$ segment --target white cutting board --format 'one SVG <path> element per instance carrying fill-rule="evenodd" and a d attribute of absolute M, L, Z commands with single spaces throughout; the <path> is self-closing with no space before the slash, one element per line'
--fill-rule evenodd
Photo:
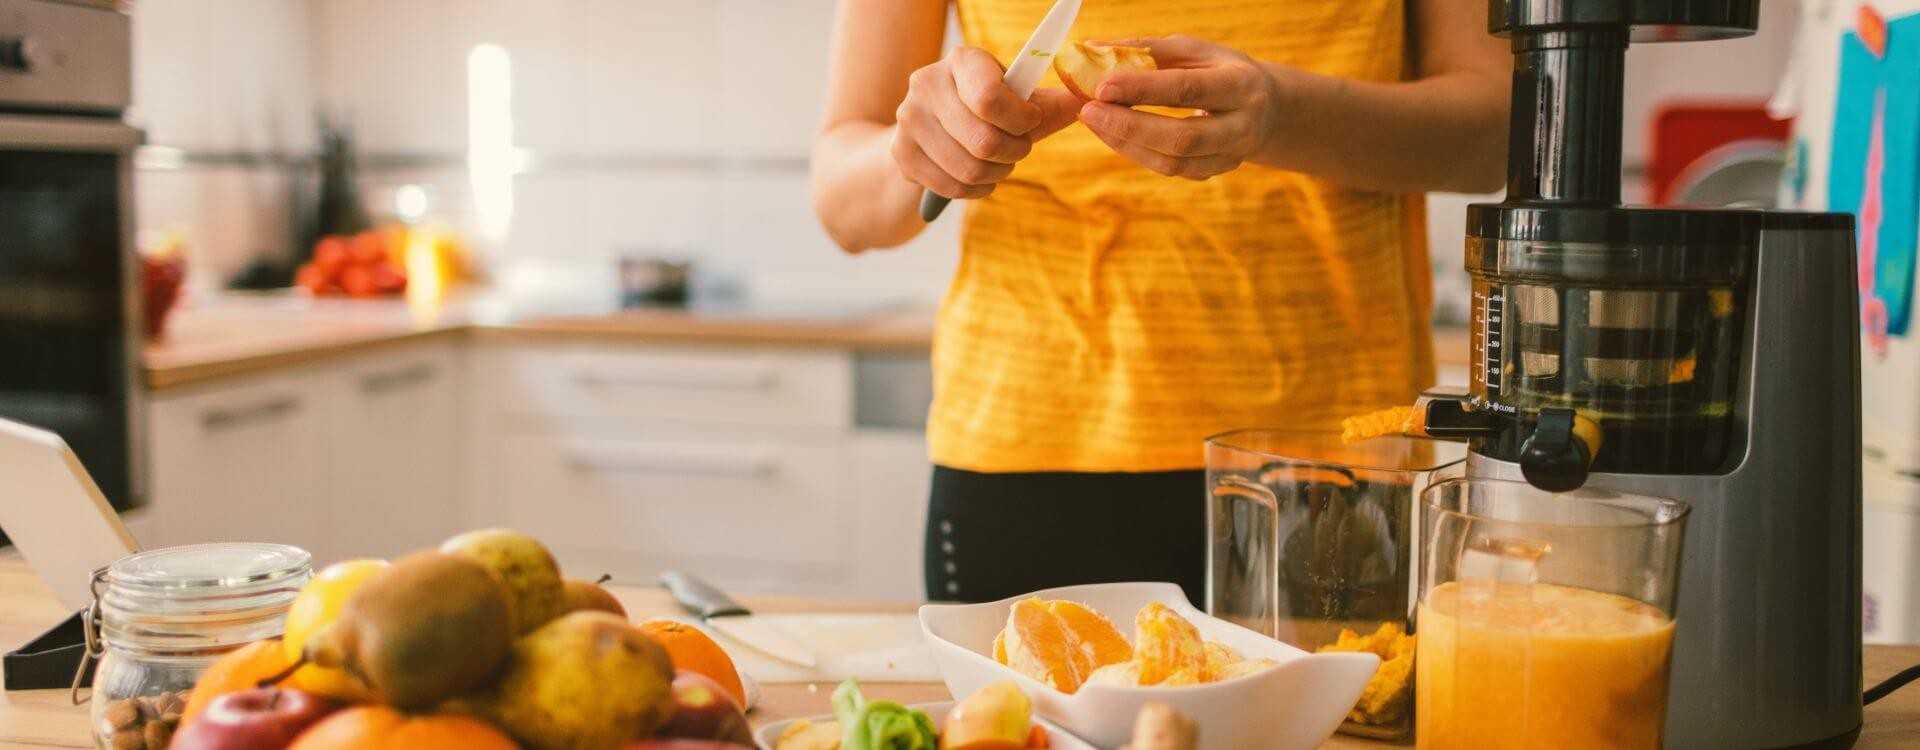
<path fill-rule="evenodd" d="M 922 635 L 916 614 L 759 614 L 755 618 L 779 630 L 815 653 L 817 665 L 811 669 L 783 662 L 742 645 L 711 629 L 704 629 L 731 655 L 738 669 L 761 683 L 839 682 L 849 678 L 872 682 L 939 682 L 940 674 Z"/>

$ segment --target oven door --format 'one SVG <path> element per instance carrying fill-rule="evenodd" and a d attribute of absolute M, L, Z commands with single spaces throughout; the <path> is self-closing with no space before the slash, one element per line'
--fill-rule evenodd
<path fill-rule="evenodd" d="M 112 504 L 122 510 L 142 503 L 144 455 L 139 445 L 144 400 L 138 365 L 140 347 L 136 290 L 138 268 L 132 248 L 131 157 L 142 138 L 140 131 L 112 119 L 68 116 L 0 115 L 0 416 L 56 431 L 73 447 Z"/>

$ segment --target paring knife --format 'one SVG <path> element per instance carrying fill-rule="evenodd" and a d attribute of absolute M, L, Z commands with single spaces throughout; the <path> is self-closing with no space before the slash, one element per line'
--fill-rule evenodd
<path fill-rule="evenodd" d="M 1029 99 L 1034 89 L 1052 63 L 1055 54 L 1066 39 L 1081 7 L 1082 0 L 1057 0 L 1030 37 L 1006 71 L 1002 81 L 1022 99 Z M 929 190 L 924 192 L 919 208 L 920 218 L 929 223 L 937 219 L 951 200 Z"/>
<path fill-rule="evenodd" d="M 683 608 L 729 639 L 784 662 L 807 668 L 815 668 L 818 662 L 812 652 L 772 626 L 760 621 L 748 610 L 719 589 L 693 575 L 677 571 L 666 571 L 658 579 Z"/>

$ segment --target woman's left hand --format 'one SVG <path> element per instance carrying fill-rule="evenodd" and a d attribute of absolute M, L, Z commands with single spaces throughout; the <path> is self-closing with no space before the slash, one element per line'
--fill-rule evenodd
<path fill-rule="evenodd" d="M 1114 44 L 1149 47 L 1159 70 L 1114 73 L 1094 93 L 1096 100 L 1084 105 L 1078 116 L 1094 134 L 1119 153 L 1158 173 L 1200 180 L 1235 169 L 1265 148 L 1279 118 L 1280 87 L 1267 66 L 1236 50 L 1211 42 L 1179 36 L 1121 41 Z M 1200 115 L 1179 118 L 1129 109 L 1139 104 L 1200 110 Z"/>

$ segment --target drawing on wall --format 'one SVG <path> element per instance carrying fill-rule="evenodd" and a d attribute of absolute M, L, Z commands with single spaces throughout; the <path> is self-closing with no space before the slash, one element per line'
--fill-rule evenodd
<path fill-rule="evenodd" d="M 1855 213 L 1857 219 L 1862 325 L 1871 349 L 1877 356 L 1885 356 L 1888 337 L 1906 337 L 1913 312 L 1917 218 L 1920 208 L 1920 112 L 1920 13 L 1887 21 L 1863 16 L 1863 30 L 1845 32 L 1842 38 L 1828 188 L 1829 209 Z"/>

